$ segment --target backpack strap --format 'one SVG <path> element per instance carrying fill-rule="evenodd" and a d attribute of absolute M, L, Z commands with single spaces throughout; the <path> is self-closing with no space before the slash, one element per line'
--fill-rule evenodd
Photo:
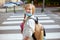
<path fill-rule="evenodd" d="M 37 19 L 31 18 L 29 18 L 34 20 L 37 25 L 38 23 L 38 17 L 35 18 Z"/>
<path fill-rule="evenodd" d="M 35 23 L 38 24 L 38 17 L 36 17 Z"/>
<path fill-rule="evenodd" d="M 44 36 L 46 36 L 45 28 L 43 28 Z"/>

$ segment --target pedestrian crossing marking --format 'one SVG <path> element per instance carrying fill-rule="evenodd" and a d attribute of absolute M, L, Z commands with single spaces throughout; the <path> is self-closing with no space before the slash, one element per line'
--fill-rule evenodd
<path fill-rule="evenodd" d="M 34 15 L 36 16 L 40 16 L 38 17 L 43 16 L 48 16 L 46 15 Z"/>
<path fill-rule="evenodd" d="M 55 21 L 53 20 L 40 20 L 37 22 L 42 23 L 55 23 Z"/>
<path fill-rule="evenodd" d="M 4 34 L 0 34 L 0 40 L 22 40 L 23 39 L 23 35 L 21 33 L 15 33 L 13 32 L 14 31 L 16 30 L 20 32 L 19 30 L 20 30 L 21 28 L 20 28 L 20 25 L 16 25 L 16 26 L 13 25 L 12 27 L 12 24 L 20 24 L 22 22 L 22 19 L 23 19 L 24 15 L 13 15 L 8 18 L 7 18 L 7 20 L 2 23 L 3 24 L 7 25 L 7 26 L 0 26 L 0 31 L 2 31 L 2 33 L 4 33 Z M 37 16 L 39 20 L 38 21 L 39 21 L 39 23 L 55 23 L 55 20 L 52 20 L 51 17 L 48 16 L 49 15 L 41 14 L 41 15 L 34 15 L 36 17 Z M 59 38 L 60 39 L 60 32 L 57 32 L 55 31 L 55 32 L 51 32 L 49 31 L 49 32 L 46 32 L 46 37 L 45 37 L 46 39 L 58 39 Z M 49 25 L 49 24 L 48 25 L 43 25 L 44 28 L 47 30 L 47 29 L 50 30 L 50 29 L 59 29 L 60 28 L 60 25 L 53 25 L 51 24 Z M 9 33 L 7 31 L 9 31 L 9 30 L 12 31 L 11 33 L 9 32 Z M 5 33 L 3 32 L 6 31 Z M 8 25 L 8 24 L 10 24 Z M 12 33 L 13 32 L 13 34 Z M 7 33 L 5 34 L 5 33 Z M 44 20 L 45 19 L 45 20 Z M 18 29 L 19 29 L 19 30 Z M 3 31 L 2 31 L 3 30 Z M 13 31 L 12 30 L 13 30 Z M 58 30 L 57 30 L 58 31 Z"/>
<path fill-rule="evenodd" d="M 0 34 L 0 39 L 7 39 L 5 40 L 10 39 L 14 39 L 16 40 L 20 39 L 21 40 L 23 38 L 22 34 Z"/>
<path fill-rule="evenodd" d="M 52 19 L 49 17 L 38 17 L 38 19 Z"/>
<path fill-rule="evenodd" d="M 0 26 L 0 30 L 9 30 L 14 29 L 12 30 L 17 29 L 21 29 L 20 26 L 21 25 L 16 25 L 18 26 Z M 44 25 L 42 26 L 46 29 L 49 29 L 60 28 L 60 25 Z"/>
<path fill-rule="evenodd" d="M 23 21 L 5 21 L 1 24 L 19 24 Z M 54 23 L 56 21 L 52 20 L 39 20 L 39 23 Z"/>
<path fill-rule="evenodd" d="M 13 18 L 20 17 L 25 17 L 23 15 L 21 16 L 9 16 L 11 17 L 15 17 Z"/>
<path fill-rule="evenodd" d="M 17 26 L 0 26 L 0 30 L 12 30 L 21 29 L 19 25 Z"/>
<path fill-rule="evenodd" d="M 25 19 L 20 17 L 18 18 L 7 18 L 7 20 L 21 20 Z M 38 19 L 50 19 L 50 17 L 38 17 Z"/>
<path fill-rule="evenodd" d="M 12 17 L 24 17 L 24 15 L 12 15 L 14 16 L 9 16 Z M 33 15 L 35 16 L 39 16 L 37 17 L 44 16 L 48 16 L 46 15 Z"/>
<path fill-rule="evenodd" d="M 23 38 L 23 34 L 19 34 L 21 33 L 17 34 L 0 34 L 0 39 L 17 39 L 18 40 L 18 39 L 22 40 Z M 53 33 L 46 33 L 46 35 L 45 39 L 60 39 L 60 32 L 55 33 L 57 32 Z"/>
<path fill-rule="evenodd" d="M 44 28 L 47 29 L 59 28 L 60 28 L 60 25 L 43 25 Z"/>
<path fill-rule="evenodd" d="M 19 24 L 23 22 L 24 21 L 6 21 L 1 24 Z"/>
<path fill-rule="evenodd" d="M 7 20 L 23 20 L 25 18 L 7 18 Z"/>
<path fill-rule="evenodd" d="M 46 33 L 46 39 L 60 39 L 60 32 L 55 32 L 53 33 Z"/>

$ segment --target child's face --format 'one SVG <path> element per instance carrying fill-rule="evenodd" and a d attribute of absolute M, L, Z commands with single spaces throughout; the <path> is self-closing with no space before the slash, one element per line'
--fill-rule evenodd
<path fill-rule="evenodd" d="M 26 7 L 25 9 L 27 13 L 32 13 L 32 7 Z"/>

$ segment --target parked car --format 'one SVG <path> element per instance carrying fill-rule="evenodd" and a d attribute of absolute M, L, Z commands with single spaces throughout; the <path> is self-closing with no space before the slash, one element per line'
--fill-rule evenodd
<path fill-rule="evenodd" d="M 10 2 L 8 2 L 4 4 L 3 7 L 13 7 L 17 5 Z"/>
<path fill-rule="evenodd" d="M 23 2 L 21 0 L 20 2 L 16 2 L 16 6 L 17 4 L 19 6 L 23 4 Z"/>
<path fill-rule="evenodd" d="M 23 5 L 21 4 L 25 4 L 21 1 L 19 2 L 9 2 L 15 4 L 18 6 Z"/>

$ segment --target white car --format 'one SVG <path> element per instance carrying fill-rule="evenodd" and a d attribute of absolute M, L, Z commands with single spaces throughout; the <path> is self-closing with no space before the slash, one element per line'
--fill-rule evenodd
<path fill-rule="evenodd" d="M 2 6 L 5 7 L 12 7 L 16 6 L 16 4 L 10 3 L 6 3 Z"/>
<path fill-rule="evenodd" d="M 18 6 L 23 5 L 21 4 L 25 4 L 21 1 L 19 2 L 11 2 L 17 5 Z"/>

